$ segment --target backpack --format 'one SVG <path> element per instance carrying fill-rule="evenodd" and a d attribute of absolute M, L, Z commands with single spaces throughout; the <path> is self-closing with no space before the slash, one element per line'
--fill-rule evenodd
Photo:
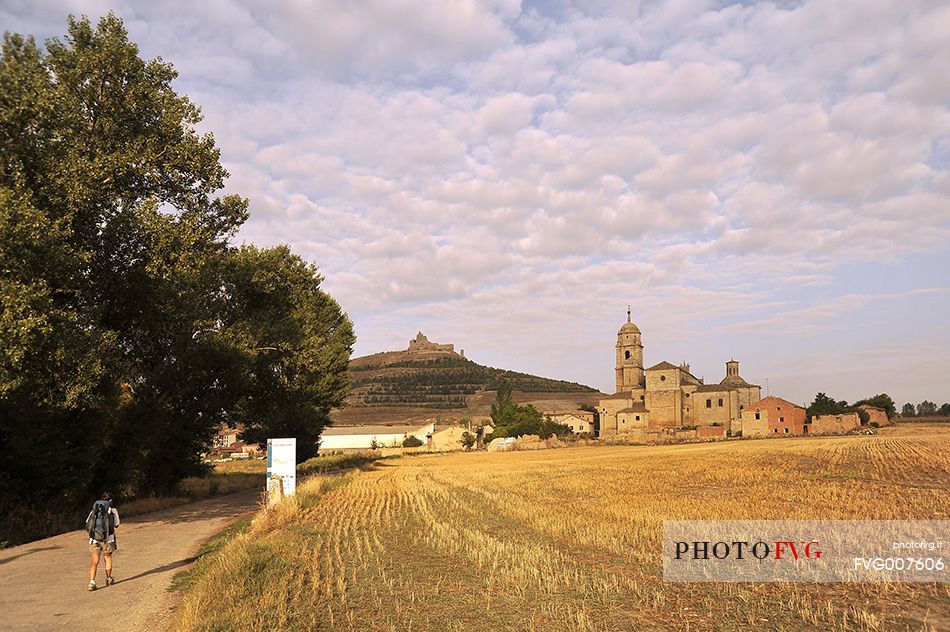
<path fill-rule="evenodd" d="M 113 535 L 115 530 L 114 517 L 111 511 L 111 502 L 106 500 L 99 500 L 94 503 L 93 508 L 88 517 L 86 523 L 86 528 L 90 538 L 100 542 L 108 541 L 109 536 Z"/>

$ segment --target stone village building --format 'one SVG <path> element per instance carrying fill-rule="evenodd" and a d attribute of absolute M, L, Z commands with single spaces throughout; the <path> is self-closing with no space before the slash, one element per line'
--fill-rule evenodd
<path fill-rule="evenodd" d="M 644 369 L 641 330 L 631 321 L 628 309 L 627 322 L 619 329 L 616 346 L 616 392 L 600 401 L 598 408 L 600 419 L 599 436 L 605 436 L 687 426 L 721 426 L 728 430 L 738 431 L 742 411 L 752 403 L 761 399 L 761 386 L 749 383 L 739 375 L 739 362 L 733 359 L 726 363 L 726 376 L 717 384 L 708 384 L 691 374 L 689 364 L 674 365 L 665 361 Z"/>

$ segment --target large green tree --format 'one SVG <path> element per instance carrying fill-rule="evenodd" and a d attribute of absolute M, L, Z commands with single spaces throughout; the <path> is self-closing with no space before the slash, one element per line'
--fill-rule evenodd
<path fill-rule="evenodd" d="M 30 37 L 5 34 L 0 59 L 0 196 L 3 202 L 3 308 L 5 361 L 0 408 L 0 431 L 6 444 L 18 447 L 5 456 L 3 478 L 22 491 L 68 499 L 120 478 L 131 492 L 168 488 L 181 474 L 197 472 L 197 456 L 171 460 L 161 455 L 169 442 L 179 448 L 196 447 L 202 440 L 174 443 L 194 434 L 194 428 L 169 428 L 165 421 L 194 426 L 194 414 L 183 413 L 180 389 L 168 390 L 169 377 L 193 369 L 187 359 L 206 355 L 190 344 L 195 325 L 214 318 L 214 304 L 206 298 L 216 285 L 206 272 L 227 250 L 227 240 L 246 218 L 246 201 L 234 196 L 216 197 L 226 177 L 211 135 L 199 136 L 192 127 L 200 120 L 199 109 L 171 88 L 176 72 L 161 60 L 143 61 L 117 16 L 109 14 L 95 27 L 86 19 L 70 19 L 66 38 L 48 40 L 44 53 Z M 36 479 L 18 469 L 31 462 L 53 472 Z M 38 237 L 29 250 L 14 243 L 32 231 Z"/>
<path fill-rule="evenodd" d="M 245 384 L 232 421 L 244 424 L 244 439 L 260 443 L 268 437 L 296 437 L 298 461 L 314 456 L 320 432 L 330 421 L 330 409 L 342 406 L 349 387 L 347 368 L 354 340 L 352 325 L 333 298 L 320 289 L 322 279 L 315 267 L 306 263 L 285 247 L 265 249 L 246 246 L 236 252 L 230 263 L 228 274 L 229 305 L 222 334 L 231 337 L 244 352 Z"/>
<path fill-rule="evenodd" d="M 43 50 L 29 37 L 5 34 L 0 52 L 0 442 L 0 505 L 22 499 L 43 507 L 73 507 L 104 486 L 129 496 L 169 490 L 184 476 L 203 472 L 200 456 L 221 422 L 249 424 L 248 438 L 290 434 L 312 444 L 326 420 L 330 407 L 341 405 L 347 386 L 345 371 L 353 341 L 352 326 L 335 301 L 320 289 L 320 275 L 287 249 L 236 249 L 228 243 L 248 215 L 246 199 L 220 194 L 226 175 L 212 136 L 198 134 L 199 108 L 173 90 L 174 69 L 160 59 L 144 61 L 116 15 L 108 14 L 94 27 L 87 18 L 69 19 L 66 37 L 47 41 Z"/>

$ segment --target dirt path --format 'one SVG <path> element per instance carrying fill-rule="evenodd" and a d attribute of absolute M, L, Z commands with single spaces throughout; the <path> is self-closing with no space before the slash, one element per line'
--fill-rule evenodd
<path fill-rule="evenodd" d="M 124 520 L 117 531 L 118 549 L 114 558 L 114 573 L 117 583 L 104 589 L 104 563 L 99 563 L 98 590 L 89 593 L 87 573 L 89 561 L 88 539 L 82 530 L 0 551 L 0 626 L 3 630 L 142 631 L 163 631 L 167 629 L 169 616 L 177 604 L 178 595 L 167 591 L 174 574 L 190 565 L 197 550 L 204 541 L 241 516 L 254 510 L 260 496 L 259 491 L 249 491 L 189 504 Z"/>

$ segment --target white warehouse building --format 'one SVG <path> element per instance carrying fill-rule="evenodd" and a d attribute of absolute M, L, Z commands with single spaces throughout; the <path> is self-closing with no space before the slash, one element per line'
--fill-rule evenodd
<path fill-rule="evenodd" d="M 428 423 L 420 426 L 413 425 L 391 426 L 355 426 L 331 427 L 325 428 L 322 434 L 319 448 L 321 453 L 346 450 L 369 449 L 376 447 L 401 447 L 405 439 L 410 436 L 414 436 L 420 440 L 423 445 L 427 445 L 427 437 L 435 433 L 435 423 Z"/>

